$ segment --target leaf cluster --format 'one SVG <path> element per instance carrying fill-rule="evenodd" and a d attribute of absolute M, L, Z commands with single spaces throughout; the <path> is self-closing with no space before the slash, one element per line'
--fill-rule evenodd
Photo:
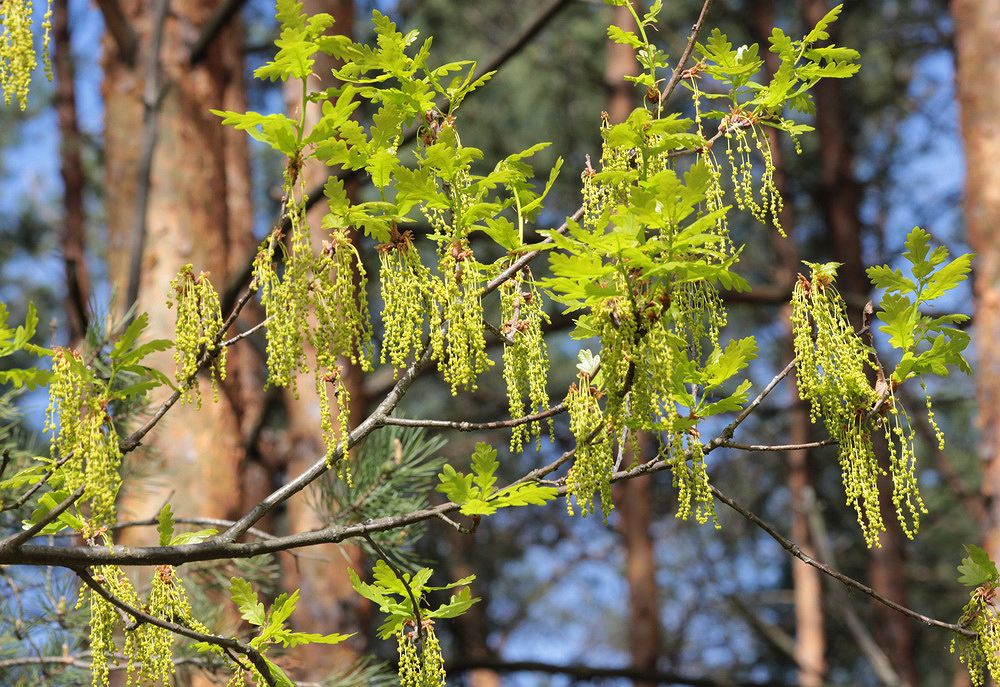
<path fill-rule="evenodd" d="M 474 574 L 443 586 L 433 586 L 427 585 L 434 571 L 429 568 L 422 568 L 413 573 L 398 573 L 382 559 L 374 565 L 372 583 L 363 582 L 353 568 L 348 571 L 354 589 L 363 597 L 373 602 L 386 617 L 376 632 L 381 639 L 388 639 L 397 633 L 407 621 L 415 625 L 416 620 L 453 618 L 463 614 L 480 599 L 472 597 L 468 586 L 475 578 Z M 451 595 L 448 601 L 432 608 L 424 608 L 425 596 L 430 592 L 451 590 L 461 588 Z M 414 600 L 418 606 L 414 608 Z"/>
<path fill-rule="evenodd" d="M 868 268 L 868 276 L 876 287 L 885 290 L 877 317 L 884 323 L 879 329 L 889 337 L 889 343 L 901 352 L 901 358 L 892 373 L 892 380 L 898 385 L 913 377 L 926 374 L 947 375 L 947 367 L 953 365 L 970 375 L 972 369 L 962 354 L 970 341 L 968 333 L 954 326 L 968 321 L 969 316 L 958 312 L 932 316 L 921 313 L 921 308 L 943 296 L 966 280 L 971 268 L 972 254 L 964 254 L 949 261 L 949 251 L 945 246 L 930 247 L 930 234 L 917 226 L 907 236 L 903 257 L 909 264 L 909 277 L 900 269 L 885 265 Z"/>
<path fill-rule="evenodd" d="M 471 459 L 472 474 L 464 474 L 455 470 L 450 464 L 445 464 L 439 476 L 440 483 L 436 488 L 453 502 L 461 506 L 460 512 L 465 515 L 475 516 L 490 515 L 503 508 L 533 505 L 541 505 L 556 498 L 557 492 L 556 488 L 540 485 L 535 482 L 526 482 L 516 483 L 499 489 L 495 487 L 497 470 L 499 466 L 496 448 L 480 441 L 476 446 Z"/>

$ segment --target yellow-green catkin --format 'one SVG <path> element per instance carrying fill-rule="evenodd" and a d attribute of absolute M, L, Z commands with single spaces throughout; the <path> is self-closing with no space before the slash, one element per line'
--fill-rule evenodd
<path fill-rule="evenodd" d="M 91 524 L 95 529 L 113 524 L 115 520 L 117 494 L 121 486 L 121 455 L 117 434 L 107 413 L 106 401 L 101 396 L 102 386 L 96 382 L 89 368 L 75 352 L 58 348 L 54 356 L 44 432 L 51 432 L 50 453 L 53 459 L 62 462 L 59 472 L 67 489 L 73 491 L 84 488 L 80 503 L 88 505 Z"/>
<path fill-rule="evenodd" d="M 321 421 L 321 429 L 325 442 L 327 464 L 331 467 L 339 455 L 339 476 L 350 484 L 351 480 L 348 461 L 350 395 L 343 379 L 343 372 L 339 366 L 335 365 L 327 371 L 318 367 L 316 375 L 316 390 L 320 405 Z M 330 384 L 334 387 L 335 403 L 331 404 L 329 389 Z"/>
<path fill-rule="evenodd" d="M 211 373 L 213 400 L 218 400 L 218 384 L 226 378 L 226 367 L 227 351 L 217 343 L 224 322 L 221 311 L 220 299 L 211 282 L 207 273 L 203 272 L 195 276 L 192 265 L 184 265 L 172 281 L 167 306 L 177 308 L 174 358 L 178 383 L 184 391 L 183 400 L 201 406 L 201 393 L 195 379 L 203 356 L 212 356 Z"/>
<path fill-rule="evenodd" d="M 124 653 L 129 659 L 127 670 L 127 686 L 151 685 L 169 685 L 175 670 L 173 659 L 173 632 L 150 623 L 141 623 L 131 630 L 126 630 Z M 172 566 L 158 566 L 154 571 L 145 610 L 151 615 L 162 620 L 184 624 L 193 619 L 190 604 L 183 586 Z"/>
<path fill-rule="evenodd" d="M 936 420 L 932 405 L 932 400 L 925 383 L 921 382 L 921 386 L 924 396 L 928 422 L 935 436 L 937 447 L 939 451 L 944 451 L 945 447 L 945 439 L 944 434 L 941 429 Z"/>
<path fill-rule="evenodd" d="M 462 239 L 451 243 L 442 243 L 439 250 L 439 266 L 440 278 L 435 282 L 436 298 L 439 307 L 432 308 L 430 327 L 432 357 L 436 362 L 445 382 L 449 384 L 453 395 L 457 395 L 459 389 L 474 391 L 480 374 L 493 364 L 487 354 L 483 320 L 482 292 L 485 281 L 483 271 L 466 239 Z"/>
<path fill-rule="evenodd" d="M 639 421 L 639 425 L 633 425 L 632 428 L 640 428 L 644 421 L 648 421 L 648 415 L 644 413 L 645 409 L 635 408 L 626 414 L 624 406 L 630 370 L 639 351 L 640 325 L 631 306 L 625 298 L 607 299 L 597 311 L 596 327 L 602 344 L 601 357 L 601 375 L 604 381 L 604 388 L 607 394 L 606 414 L 610 422 L 617 426 L 627 417 L 630 423 L 634 419 Z M 632 288 L 620 283 L 617 288 Z"/>
<path fill-rule="evenodd" d="M 912 539 L 919 528 L 920 515 L 928 513 L 920 493 L 916 472 L 915 431 L 908 413 L 898 404 L 890 390 L 888 399 L 884 403 L 885 411 L 873 421 L 882 425 L 888 447 L 890 471 L 893 487 L 892 499 L 901 529 L 908 538 Z"/>
<path fill-rule="evenodd" d="M 33 0 L 3 0 L 0 4 L 0 90 L 3 90 L 5 105 L 10 105 L 15 98 L 21 110 L 26 110 L 32 76 L 37 64 L 37 60 L 32 31 Z M 49 0 L 41 25 L 43 36 L 43 60 L 46 76 L 51 80 L 52 76 L 49 52 L 52 10 L 51 0 Z"/>
<path fill-rule="evenodd" d="M 972 685 L 980 687 L 985 684 L 987 672 L 994 680 L 1000 678 L 1000 621 L 996 604 L 997 588 L 988 583 L 973 590 L 969 601 L 963 609 L 960 625 L 976 633 L 976 637 L 953 636 L 950 649 L 952 653 L 958 653 L 960 661 L 967 667 Z"/>
<path fill-rule="evenodd" d="M 584 517 L 595 510 L 594 497 L 599 494 L 605 519 L 613 508 L 610 480 L 614 469 L 615 459 L 613 437 L 616 428 L 610 427 L 598 403 L 597 390 L 591 386 L 590 376 L 582 372 L 577 383 L 571 384 L 566 400 L 570 423 L 570 429 L 576 441 L 574 462 L 566 477 L 567 491 L 567 510 L 570 515 L 575 514 L 571 499 L 575 500 Z"/>
<path fill-rule="evenodd" d="M 314 260 L 309 226 L 305 216 L 305 199 L 295 200 L 295 190 L 290 182 L 286 182 L 285 215 L 291 225 L 288 250 L 281 245 L 282 231 L 275 229 L 262 244 L 255 259 L 253 287 L 259 290 L 267 319 L 266 335 L 267 347 L 268 385 L 281 387 L 294 386 L 296 375 L 307 371 L 304 343 L 309 333 L 309 318 L 311 271 Z M 279 277 L 274 265 L 274 256 L 279 249 L 284 252 L 283 271 Z"/>
<path fill-rule="evenodd" d="M 373 356 L 372 330 L 366 294 L 367 278 L 363 264 L 347 230 L 339 229 L 332 232 L 329 241 L 324 241 L 322 250 L 313 267 L 313 280 L 310 291 L 316 322 L 311 338 L 320 366 L 331 367 L 338 356 L 343 356 L 366 372 L 371 371 Z"/>
<path fill-rule="evenodd" d="M 91 614 L 89 632 L 89 640 L 91 656 L 91 687 L 108 687 L 110 683 L 110 667 L 118 665 L 115 637 L 116 629 L 123 624 L 122 615 L 116 607 L 94 591 L 88 589 L 80 595 L 77 606 L 81 607 L 85 600 L 89 600 Z M 134 587 L 120 567 L 114 566 L 99 566 L 94 569 L 93 576 L 95 581 L 100 584 L 113 596 L 133 608 L 141 608 L 141 603 Z M 143 657 L 129 655 L 130 663 L 135 660 L 141 661 Z"/>
<path fill-rule="evenodd" d="M 382 301 L 383 341 L 381 353 L 381 362 L 390 364 L 396 373 L 407 365 L 409 360 L 421 350 L 425 315 L 433 304 L 429 300 L 429 290 L 432 284 L 430 270 L 422 264 L 419 253 L 413 244 L 411 231 L 400 231 L 394 225 L 391 230 L 390 241 L 377 247 L 381 264 L 380 273 Z"/>
<path fill-rule="evenodd" d="M 441 647 L 434 631 L 433 621 L 425 620 L 422 625 L 422 632 L 419 638 L 415 629 L 408 629 L 405 625 L 397 632 L 398 666 L 400 687 L 445 687 L 446 677 Z"/>
<path fill-rule="evenodd" d="M 720 528 L 716 513 L 705 460 L 704 447 L 696 429 L 692 428 L 684 432 L 676 431 L 669 435 L 668 447 L 673 461 L 671 465 L 673 486 L 678 490 L 678 508 L 676 514 L 677 519 L 687 520 L 692 517 L 700 524 L 705 524 L 711 520 L 716 529 Z"/>
<path fill-rule="evenodd" d="M 542 330 L 542 323 L 550 321 L 541 303 L 541 293 L 520 273 L 518 277 L 500 286 L 501 322 L 501 334 L 505 337 L 503 357 L 503 374 L 506 385 L 510 417 L 516 418 L 545 409 L 549 404 L 547 385 L 549 366 L 548 353 Z M 529 441 L 540 439 L 540 423 L 520 424 L 513 428 L 510 447 L 513 454 L 520 452 Z"/>
<path fill-rule="evenodd" d="M 879 534 L 886 530 L 879 503 L 878 479 L 885 471 L 879 466 L 872 441 L 872 432 L 879 427 L 884 431 L 890 447 L 890 472 L 893 484 L 893 502 L 904 533 L 911 537 L 919 526 L 919 514 L 924 511 L 916 481 L 912 436 L 907 418 L 898 411 L 890 392 L 880 395 L 869 380 L 869 372 L 874 373 L 873 352 L 852 327 L 847 316 L 845 303 L 834 286 L 836 265 L 815 265 L 808 279 L 800 274 L 793 292 L 791 316 L 799 395 L 810 403 L 810 415 L 813 422 L 821 418 L 829 434 L 839 443 L 841 471 L 848 505 L 855 508 L 863 535 L 869 547 L 879 547 Z"/>
<path fill-rule="evenodd" d="M 786 235 L 780 221 L 784 203 L 774 179 L 775 168 L 767 136 L 752 113 L 735 110 L 723 121 L 726 143 L 726 155 L 730 164 L 734 199 L 739 210 L 748 210 L 754 218 L 763 224 L 772 223 L 782 236 Z M 751 156 L 755 149 L 762 160 L 764 167 L 760 175 L 759 192 L 755 189 L 754 168 Z"/>

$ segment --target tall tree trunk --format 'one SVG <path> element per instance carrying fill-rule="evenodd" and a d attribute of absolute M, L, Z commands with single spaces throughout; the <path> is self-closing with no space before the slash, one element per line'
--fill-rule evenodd
<path fill-rule="evenodd" d="M 653 517 L 651 476 L 645 476 L 616 485 L 615 500 L 619 515 L 619 528 L 625 552 L 625 574 L 628 587 L 628 603 L 627 638 L 632 667 L 639 670 L 654 672 L 657 667 L 662 635 L 659 598 L 656 579 L 656 562 L 654 541 L 650 531 L 650 525 Z M 609 91 L 608 115 L 612 123 L 624 122 L 635 106 L 635 86 L 626 81 L 624 77 L 638 73 L 635 52 L 631 47 L 609 42 L 605 72 L 605 82 Z M 613 23 L 627 30 L 635 30 L 635 23 L 627 7 L 614 7 Z M 641 452 L 633 459 L 640 460 L 652 453 L 650 437 L 641 433 L 636 439 Z M 635 687 L 656 687 L 650 682 L 634 681 Z"/>
<path fill-rule="evenodd" d="M 54 72 L 56 81 L 55 103 L 60 139 L 60 174 L 63 185 L 63 222 L 61 240 L 66 287 L 65 305 L 70 345 L 76 345 L 84 336 L 88 321 L 88 300 L 90 292 L 90 281 L 86 258 L 85 219 L 84 201 L 85 177 L 81 154 L 81 138 L 76 109 L 75 70 L 72 52 L 68 0 L 56 0 L 53 5 Z"/>
<path fill-rule="evenodd" d="M 352 544 L 314 546 L 310 556 L 293 560 L 285 556 L 283 584 L 290 588 L 301 588 L 303 596 L 311 601 L 296 615 L 297 626 L 308 632 L 349 632 L 364 624 L 366 609 L 351 586 L 347 573 L 349 566 L 360 571 L 364 566 L 360 549 Z M 325 452 L 319 416 L 319 402 L 312 373 L 298 377 L 298 395 L 285 393 L 285 404 L 288 420 L 288 451 L 285 462 L 287 473 L 293 476 L 301 473 Z M 353 641 L 335 646 L 311 645 L 302 648 L 298 655 L 303 662 L 295 674 L 299 679 L 318 680 L 335 670 L 347 667 L 364 651 L 364 635 L 360 632 Z M 353 32 L 354 9 L 353 0 L 305 0 L 304 8 L 307 13 L 329 12 L 336 20 L 331 32 L 350 36 Z M 351 398 L 349 427 L 354 427 L 366 414 L 367 402 L 361 370 L 341 359 L 340 363 Z M 287 525 L 293 531 L 304 531 L 317 528 L 323 524 L 306 494 L 288 502 Z M 336 85 L 330 72 L 336 63 L 326 55 L 317 55 L 309 90 L 313 92 Z M 320 223 L 326 211 L 326 204 L 320 201 L 307 214 L 315 249 L 319 250 L 324 234 Z M 330 170 L 316 160 L 306 161 L 302 171 L 307 187 L 311 188 L 325 179 Z M 297 115 L 301 97 L 301 85 L 289 83 L 285 94 L 287 109 Z M 317 121 L 321 112 L 316 104 L 311 104 L 306 113 L 306 123 Z M 311 367 L 315 364 L 316 352 L 307 346 L 307 355 Z M 330 390 L 331 403 L 335 403 L 334 392 Z"/>
<path fill-rule="evenodd" d="M 854 153 L 842 86 L 834 80 L 826 80 L 815 88 L 816 109 L 816 127 L 819 139 L 821 172 L 818 200 L 837 260 L 843 264 L 838 273 L 838 284 L 847 301 L 853 322 L 859 326 L 861 311 L 869 293 L 862 253 L 860 210 L 862 188 L 854 173 Z M 881 538 L 881 547 L 872 551 L 869 567 L 870 582 L 874 590 L 905 606 L 908 595 L 908 582 L 905 575 L 905 553 L 902 534 L 896 525 L 891 505 L 892 487 L 886 477 L 879 482 L 879 493 L 885 519 L 889 526 Z M 904 685 L 917 685 L 917 679 L 914 650 L 915 640 L 913 624 L 880 604 L 873 604 L 876 639 L 886 652 Z M 829 9 L 826 0 L 804 0 L 805 18 L 809 25 L 815 24 Z M 877 448 L 880 461 L 887 464 L 886 450 Z"/>
<path fill-rule="evenodd" d="M 210 273 L 213 284 L 220 290 L 253 246 L 248 147 L 245 134 L 222 127 L 209 108 L 246 111 L 242 25 L 235 20 L 222 30 L 202 61 L 192 68 L 188 56 L 188 43 L 221 1 L 215 0 L 172 0 L 164 23 L 159 63 L 165 89 L 156 109 L 157 142 L 151 160 L 137 311 L 149 313 L 149 337 L 173 338 L 175 314 L 165 306 L 171 279 L 185 263 Z M 229 373 L 214 403 L 208 378 L 198 380 L 205 406 L 179 404 L 170 411 L 138 452 L 127 458 L 137 474 L 124 487 L 120 508 L 125 518 L 152 518 L 168 499 L 175 513 L 230 519 L 241 515 L 246 421 L 261 403 L 261 383 L 256 356 L 246 347 L 229 350 Z M 137 199 L 141 184 L 140 142 L 146 138 L 143 99 L 154 19 L 150 2 L 125 0 L 122 9 L 139 38 L 140 55 L 132 66 L 122 61 L 110 39 L 104 38 L 104 80 L 108 253 L 108 268 L 120 312 L 129 304 L 121 302 L 128 280 Z M 170 351 L 153 356 L 152 364 L 172 377 L 175 369 Z M 148 542 L 155 534 L 130 528 L 120 538 L 126 543 Z M 151 403 L 158 404 L 171 390 L 163 388 L 152 394 Z"/>
<path fill-rule="evenodd" d="M 958 72 L 957 83 L 966 160 L 965 217 L 969 243 L 976 252 L 974 276 L 975 312 L 976 377 L 981 456 L 983 463 L 982 491 L 987 503 L 987 511 L 983 528 L 985 546 L 993 559 L 1000 559 L 1000 234 L 1000 170 L 996 162 L 1000 153 L 1000 62 L 1000 0 L 954 0 L 952 7 L 955 22 Z"/>
<path fill-rule="evenodd" d="M 794 657 L 799 669 L 798 680 L 801 687 L 818 687 L 824 683 L 827 674 L 825 617 L 823 610 L 823 590 L 819 571 L 794 557 L 791 562 L 795 624 Z M 807 450 L 795 450 L 787 452 L 789 498 L 791 503 L 791 536 L 808 556 L 815 556 L 815 547 L 809 521 L 813 500 L 812 478 Z M 777 284 L 791 290 L 799 263 L 799 256 L 794 240 L 795 215 L 793 202 L 783 204 L 780 220 L 788 235 L 787 240 L 772 231 L 772 242 L 778 262 L 774 277 Z M 790 409 L 786 414 L 788 425 L 788 443 L 801 444 L 808 442 L 810 424 L 807 409 L 799 397 L 796 380 L 790 379 L 786 387 Z M 756 0 L 752 15 L 753 29 L 759 41 L 765 42 L 775 24 L 774 0 Z M 788 184 L 783 152 L 777 130 L 768 128 L 767 132 L 775 171 L 775 182 L 780 192 L 787 197 Z M 781 363 L 793 356 L 790 325 L 790 306 L 781 308 L 781 319 L 785 326 Z M 776 54 L 768 52 L 765 57 L 765 67 L 769 75 L 773 75 L 778 67 Z"/>

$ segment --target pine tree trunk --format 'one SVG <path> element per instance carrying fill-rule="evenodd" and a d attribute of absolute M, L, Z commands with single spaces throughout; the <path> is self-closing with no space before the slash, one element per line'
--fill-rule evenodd
<path fill-rule="evenodd" d="M 222 127 L 209 108 L 246 111 L 242 25 L 235 20 L 216 38 L 203 61 L 192 67 L 188 58 L 188 43 L 220 2 L 201 0 L 173 0 L 164 21 L 160 62 L 165 89 L 156 114 L 157 138 L 150 167 L 148 203 L 136 311 L 149 313 L 148 337 L 174 338 L 175 313 L 165 305 L 171 279 L 185 263 L 207 273 L 219 291 L 253 247 L 248 147 L 244 133 Z M 246 418 L 255 417 L 262 398 L 258 361 L 248 347 L 230 349 L 228 377 L 214 403 L 208 378 L 200 379 L 203 408 L 178 403 L 126 462 L 133 474 L 120 497 L 122 519 L 153 517 L 167 500 L 177 515 L 232 519 L 241 515 Z M 122 3 L 125 15 L 139 38 L 139 55 L 133 66 L 122 61 L 109 37 L 104 42 L 105 162 L 109 276 L 115 290 L 115 308 L 120 315 L 129 304 L 124 304 L 140 176 L 142 143 L 148 131 L 144 121 L 143 94 L 154 20 L 153 3 L 130 0 Z M 150 543 L 156 532 L 136 528 L 123 531 L 121 543 Z M 171 350 L 146 359 L 172 378 L 175 373 Z M 154 408 L 169 394 L 170 389 L 161 388 L 151 394 Z"/>
<path fill-rule="evenodd" d="M 987 513 L 983 525 L 985 546 L 993 559 L 1000 559 L 1000 234 L 1000 167 L 996 164 L 1000 150 L 1000 67 L 1000 0 L 955 0 L 952 4 L 956 35 L 958 97 L 961 110 L 961 125 L 966 157 L 965 218 L 969 242 L 976 254 L 974 274 L 976 373 L 981 458 L 983 462 L 982 491 L 987 503 Z"/>

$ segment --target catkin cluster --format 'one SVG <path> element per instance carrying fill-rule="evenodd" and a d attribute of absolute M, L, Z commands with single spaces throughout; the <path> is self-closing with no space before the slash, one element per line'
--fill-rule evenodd
<path fill-rule="evenodd" d="M 121 611 L 89 588 L 81 595 L 78 605 L 89 599 L 91 609 L 90 646 L 92 657 L 92 687 L 108 687 L 110 667 L 118 664 L 115 636 L 120 629 L 124 635 L 123 653 L 127 660 L 125 675 L 127 687 L 159 685 L 168 687 L 175 672 L 173 656 L 173 633 L 150 622 L 126 623 Z M 172 566 L 159 566 L 155 570 L 146 602 L 142 602 L 133 584 L 119 566 L 100 566 L 95 569 L 94 579 L 112 595 L 129 606 L 139 609 L 158 619 L 183 625 L 201 633 L 209 633 L 208 628 L 194 617 L 185 587 Z"/>
<path fill-rule="evenodd" d="M 339 474 L 349 485 L 351 481 L 348 460 L 350 395 L 343 379 L 343 372 L 339 365 L 334 364 L 328 372 L 322 367 L 317 367 L 316 376 L 316 390 L 320 405 L 321 421 L 321 429 L 327 450 L 326 457 L 328 466 L 332 466 L 339 455 L 340 467 Z M 332 384 L 334 391 L 335 404 L 331 404 L 329 388 Z"/>
<path fill-rule="evenodd" d="M 310 291 L 316 322 L 311 338 L 317 354 L 319 366 L 332 369 L 338 357 L 346 358 L 366 372 L 373 370 L 372 329 L 366 295 L 367 276 L 359 254 L 346 230 L 339 229 L 332 232 L 330 240 L 323 243 L 323 247 L 312 268 L 313 279 Z"/>
<path fill-rule="evenodd" d="M 996 603 L 997 589 L 991 583 L 972 590 L 969 601 L 963 609 L 960 624 L 976 633 L 976 637 L 953 636 L 950 648 L 952 653 L 958 653 L 959 659 L 967 667 L 972 685 L 980 687 L 985 684 L 987 673 L 995 679 L 1000 677 L 1000 619 Z"/>
<path fill-rule="evenodd" d="M 372 371 L 374 358 L 372 328 L 366 294 L 367 276 L 359 254 L 347 230 L 335 227 L 317 255 L 313 251 L 310 228 L 305 215 L 306 199 L 296 200 L 293 179 L 286 179 L 286 215 L 290 224 L 289 248 L 283 248 L 281 230 L 275 230 L 261 246 L 254 264 L 254 286 L 259 290 L 267 317 L 268 384 L 295 388 L 297 374 L 308 370 L 304 343 L 311 343 L 316 353 L 314 379 L 321 415 L 321 427 L 331 465 L 338 455 L 343 459 L 341 474 L 348 479 L 346 458 L 348 438 L 349 396 L 338 361 L 344 357 L 365 371 Z M 274 256 L 279 249 L 285 252 L 282 274 L 276 272 Z M 334 389 L 335 404 L 331 403 L 330 384 Z"/>
<path fill-rule="evenodd" d="M 570 429 L 576 439 L 576 445 L 574 462 L 566 477 L 567 491 L 567 510 L 570 515 L 575 514 L 570 497 L 574 498 L 584 517 L 594 511 L 594 495 L 600 495 L 602 509 L 605 519 L 613 508 L 610 480 L 613 472 L 615 459 L 612 436 L 613 432 L 599 406 L 596 389 L 592 387 L 589 375 L 581 373 L 578 382 L 570 386 L 566 400 L 570 422 Z"/>
<path fill-rule="evenodd" d="M 113 524 L 115 520 L 115 501 L 121 485 L 120 467 L 121 455 L 117 434 L 107 413 L 101 385 L 97 383 L 91 370 L 75 352 L 58 348 L 54 356 L 44 431 L 51 433 L 50 452 L 52 458 L 62 463 L 59 471 L 68 490 L 74 491 L 82 486 L 84 490 L 80 501 L 89 507 L 90 524 L 96 528 Z"/>
<path fill-rule="evenodd" d="M 0 5 L 0 90 L 3 90 L 5 105 L 9 106 L 12 100 L 16 98 L 21 110 L 26 110 L 32 76 L 37 64 L 37 58 L 32 31 L 33 0 L 4 0 Z M 52 0 L 48 0 L 46 11 L 41 24 L 43 38 L 42 55 L 46 74 L 50 81 L 52 77 L 49 50 L 52 10 Z"/>
<path fill-rule="evenodd" d="M 92 687 L 107 687 L 110 683 L 110 667 L 118 664 L 116 653 L 115 634 L 117 628 L 122 622 L 122 617 L 117 608 L 93 590 L 87 588 L 81 591 L 77 606 L 81 607 L 85 600 L 89 600 L 91 614 L 89 641 L 91 656 L 91 665 Z M 136 590 L 120 567 L 107 565 L 95 567 L 93 576 L 109 593 L 121 601 L 135 608 L 141 606 Z"/>
<path fill-rule="evenodd" d="M 174 357 L 178 384 L 185 390 L 183 398 L 185 402 L 194 402 L 200 409 L 202 400 L 199 387 L 195 379 L 203 356 L 212 356 L 211 372 L 213 399 L 217 401 L 219 383 L 226 379 L 226 348 L 219 346 L 218 337 L 224 324 L 219 297 L 205 272 L 195 276 L 192 265 L 188 264 L 182 267 L 171 283 L 171 289 L 167 304 L 177 309 Z"/>
<path fill-rule="evenodd" d="M 673 455 L 673 479 L 678 491 L 678 518 L 693 517 L 699 522 L 715 521 L 715 510 L 695 421 L 680 416 L 675 398 L 678 371 L 686 368 L 688 360 L 701 361 L 706 351 L 718 348 L 719 334 L 728 317 L 716 285 L 707 280 L 673 281 L 642 277 L 641 272 L 623 263 L 607 287 L 624 295 L 606 299 L 592 314 L 591 323 L 602 340 L 601 371 L 607 396 L 604 418 L 610 430 L 607 434 L 622 442 L 633 431 L 653 431 L 663 437 L 664 447 Z M 600 174 L 588 166 L 583 175 L 584 227 L 599 233 L 615 213 L 626 212 L 634 188 L 624 171 L 641 180 L 655 174 L 672 175 L 669 153 L 660 136 L 649 134 L 644 148 L 615 147 L 607 136 L 602 151 Z M 705 212 L 717 219 L 705 230 L 712 235 L 705 243 L 712 249 L 690 254 L 664 253 L 663 260 L 700 260 L 719 265 L 732 258 L 736 250 L 729 236 L 720 171 L 707 149 L 698 164 L 703 167 L 684 179 L 691 191 L 702 195 Z M 668 217 L 662 225 L 646 229 L 648 238 L 661 240 L 663 246 L 673 246 L 673 239 L 686 228 Z"/>
<path fill-rule="evenodd" d="M 813 423 L 821 418 L 828 432 L 841 448 L 839 456 L 847 503 L 855 509 L 865 541 L 871 547 L 879 546 L 879 534 L 885 530 L 879 499 L 878 480 L 885 472 L 877 460 L 871 434 L 880 429 L 886 436 L 893 489 L 892 500 L 903 532 L 912 538 L 919 525 L 919 515 L 925 511 L 916 480 L 912 430 L 907 414 L 896 406 L 890 382 L 882 382 L 878 392 L 869 380 L 869 375 L 877 372 L 871 349 L 852 328 L 847 316 L 845 303 L 834 286 L 836 264 L 814 265 L 809 279 L 800 274 L 793 292 L 791 315 L 799 394 L 810 403 L 810 415 Z"/>
<path fill-rule="evenodd" d="M 549 405 L 547 382 L 549 370 L 548 353 L 542 330 L 542 323 L 550 321 L 542 306 L 540 292 L 520 274 L 500 288 L 501 332 L 505 338 L 503 357 L 503 374 L 506 385 L 510 416 L 514 418 L 521 417 L 531 412 L 541 411 Z M 525 444 L 540 437 L 540 423 L 521 424 L 513 428 L 510 445 L 512 453 L 520 452 Z"/>
<path fill-rule="evenodd" d="M 383 342 L 381 353 L 381 362 L 390 364 L 396 373 L 407 365 L 407 361 L 421 350 L 425 316 L 433 303 L 429 300 L 432 286 L 432 277 L 429 269 L 422 264 L 418 250 L 413 245 L 411 231 L 400 231 L 394 225 L 391 231 L 390 241 L 378 247 L 382 298 Z"/>
<path fill-rule="evenodd" d="M 431 355 L 437 364 L 445 382 L 451 386 L 452 394 L 456 395 L 459 389 L 476 390 L 479 375 L 493 364 L 487 354 L 483 320 L 482 292 L 485 281 L 483 268 L 475 258 L 466 238 L 439 245 L 439 278 L 434 284 L 438 306 L 431 310 L 430 328 Z"/>
<path fill-rule="evenodd" d="M 253 269 L 253 287 L 259 291 L 267 319 L 266 337 L 267 348 L 268 385 L 294 388 L 296 375 L 307 370 L 304 345 L 306 339 L 308 322 L 310 271 L 313 256 L 310 231 L 305 216 L 305 201 L 292 201 L 292 190 L 286 186 L 287 198 L 285 212 L 291 226 L 289 244 L 285 257 L 283 273 L 279 275 L 275 268 L 274 256 L 278 250 L 283 250 L 281 229 L 274 230 L 262 244 L 255 259 Z"/>
<path fill-rule="evenodd" d="M 738 209 L 749 211 L 753 217 L 763 224 L 772 223 L 782 236 L 786 236 L 780 220 L 783 207 L 783 200 L 774 180 L 775 169 L 768 139 L 752 114 L 734 110 L 722 123 L 725 128 L 726 154 L 730 164 L 734 198 Z M 762 159 L 764 167 L 760 174 L 759 193 L 754 188 L 754 171 L 751 155 L 754 148 Z"/>
<path fill-rule="evenodd" d="M 407 630 L 404 625 L 397 633 L 398 665 L 400 687 L 445 687 L 446 677 L 441 647 L 434 631 L 433 622 L 429 620 L 423 623 L 422 636 L 418 638 L 416 630 Z"/>

